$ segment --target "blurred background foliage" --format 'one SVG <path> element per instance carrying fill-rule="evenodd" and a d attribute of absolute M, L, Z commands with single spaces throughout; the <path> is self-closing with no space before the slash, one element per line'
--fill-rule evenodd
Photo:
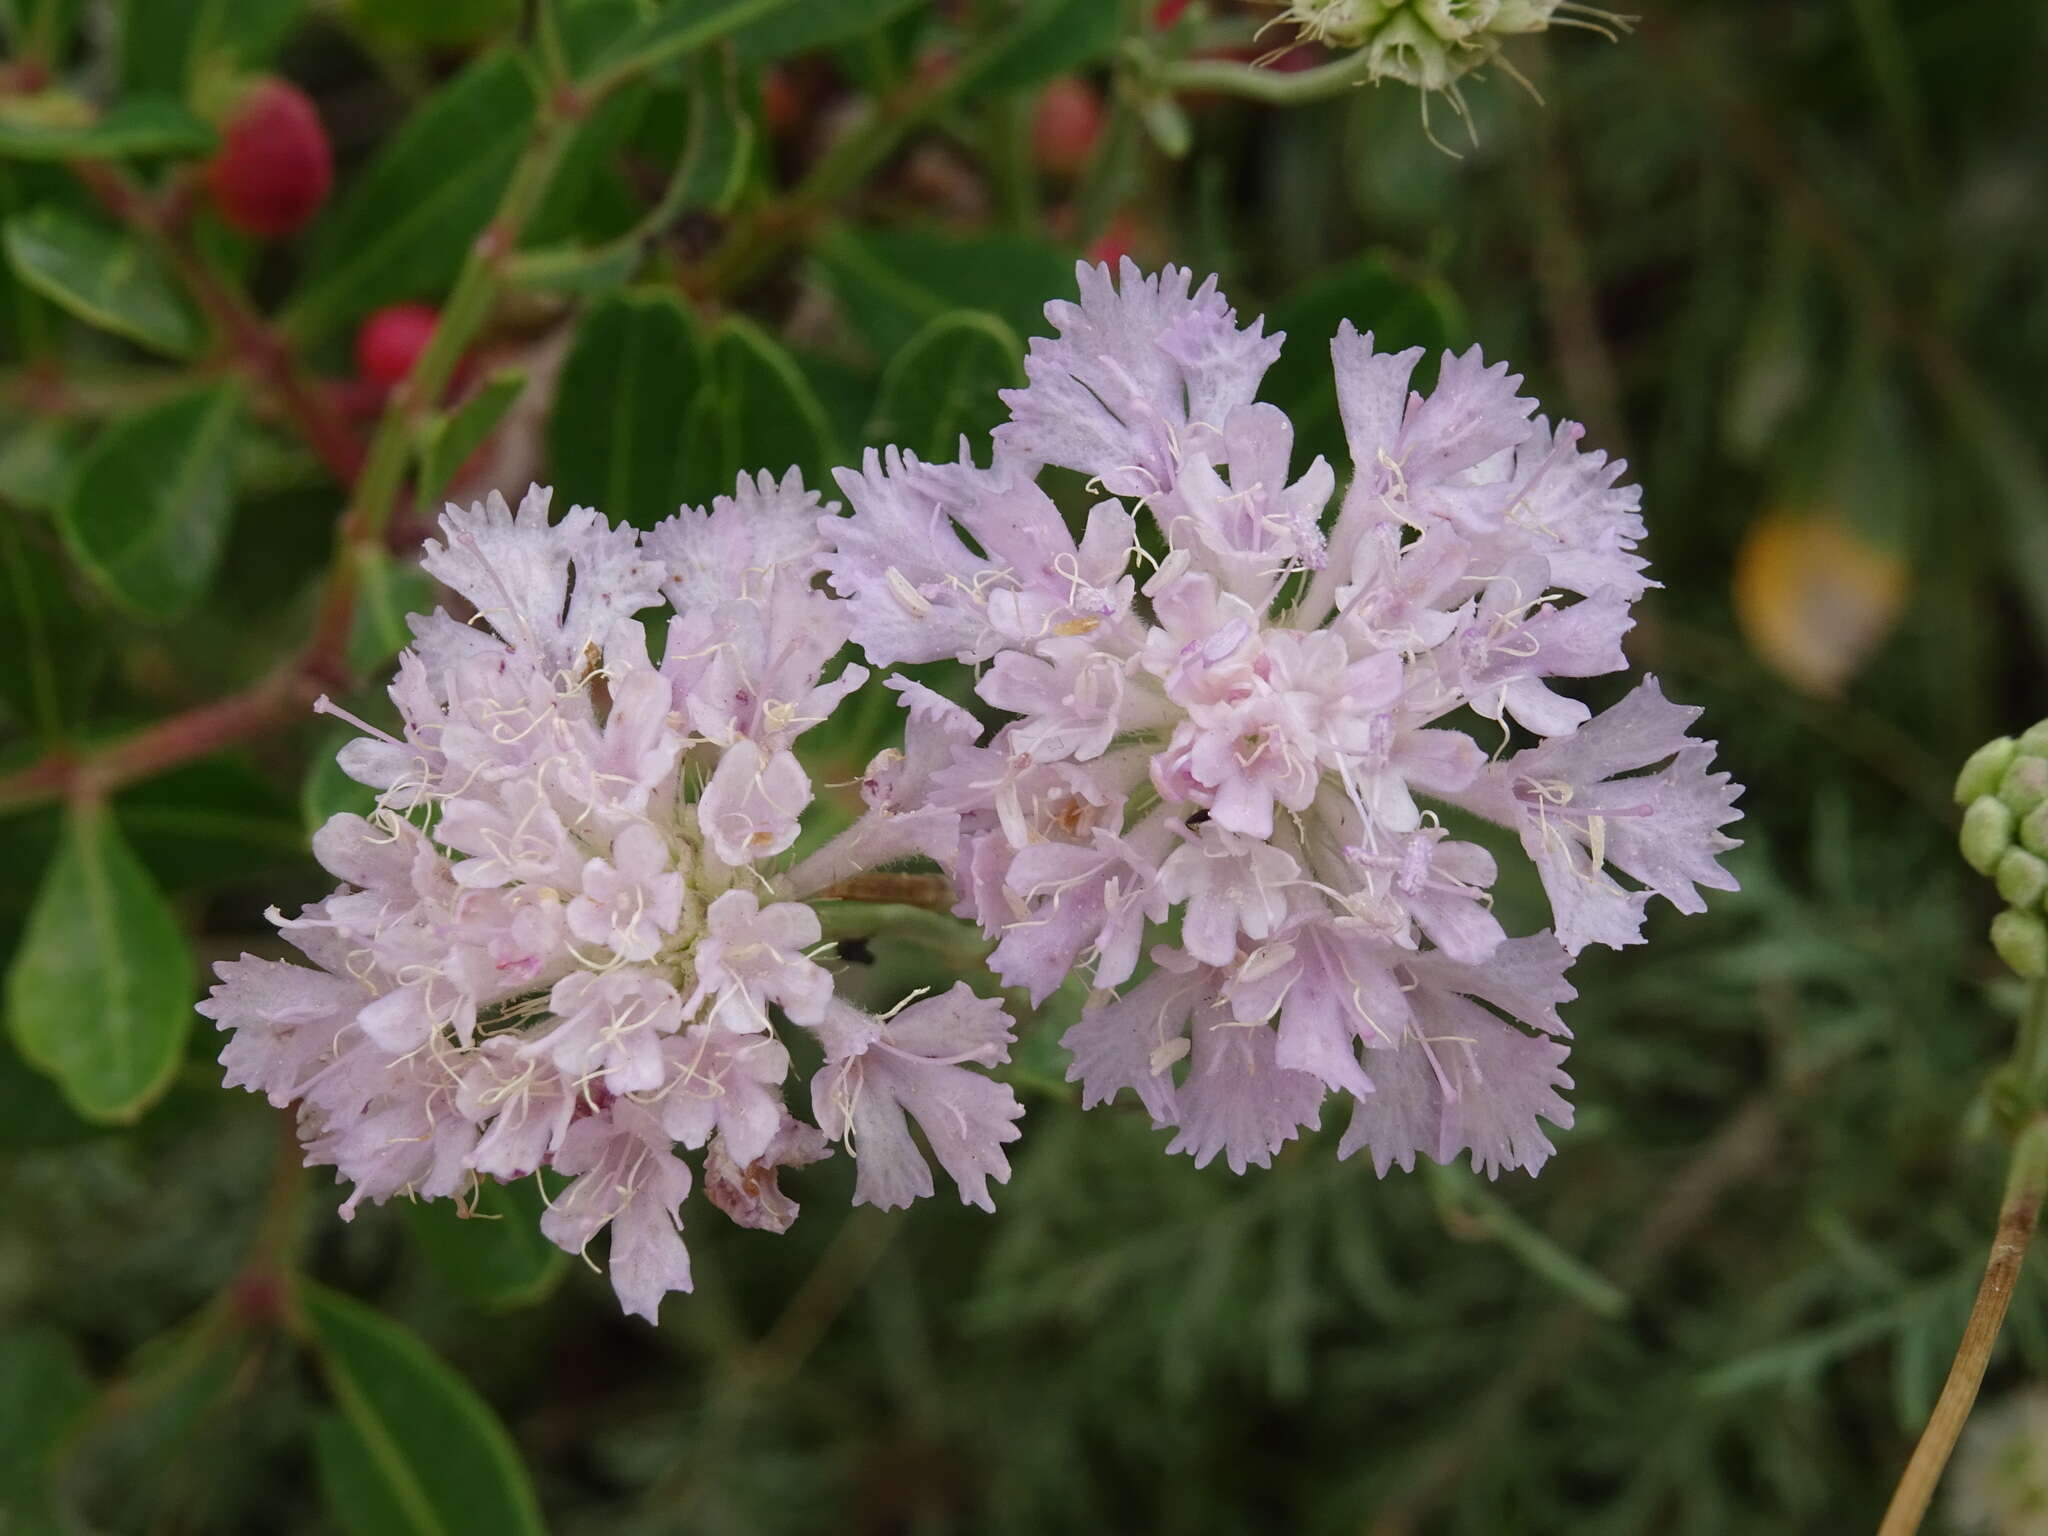
<path fill-rule="evenodd" d="M 1702 0 L 1655 9 L 1619 44 L 1556 29 L 1465 90 L 1471 122 L 1394 84 L 1290 106 L 1163 89 L 1161 62 L 1285 46 L 1232 0 L 668 0 L 8 0 L 0 122 L 0 955 L 13 952 L 0 1063 L 0 1532 L 373 1532 L 1790 1531 L 1868 1527 L 1938 1386 L 1981 1267 L 2002 1159 L 1979 1101 L 2018 1004 L 1982 934 L 1994 900 L 1955 859 L 1947 780 L 1971 746 L 2038 716 L 2048 613 L 2048 436 L 2040 427 L 2048 15 L 2036 0 Z M 1460 1168 L 1378 1181 L 1313 1137 L 1250 1178 L 1167 1160 L 1137 1113 L 1080 1114 L 1046 1021 L 1018 1054 L 1029 1131 L 996 1218 L 944 1206 L 848 1214 L 844 1158 L 803 1176 L 810 1216 L 785 1237 L 693 1223 L 697 1294 L 671 1300 L 658 1332 L 621 1318 L 604 1283 L 538 1241 L 525 1192 L 465 1223 L 444 1206 L 334 1216 L 326 1177 L 299 1173 L 281 1114 L 219 1084 L 211 1031 L 190 1028 L 206 962 L 274 942 L 260 911 L 322 895 L 305 830 L 351 794 L 308 703 L 323 688 L 384 719 L 377 679 L 432 591 L 409 561 L 439 499 L 543 481 L 642 524 L 758 465 L 824 474 L 882 439 L 937 452 L 984 429 L 1081 253 L 1187 263 L 1295 339 L 1268 386 L 1321 452 L 1340 443 L 1322 343 L 1343 316 L 1394 344 L 1479 342 L 1636 467 L 1661 580 L 1631 650 L 1705 717 L 1747 794 L 1740 895 L 1578 970 L 1577 1125 L 1542 1178 L 1485 1185 Z M 218 183 L 253 76 L 294 81 L 332 147 L 333 181 L 268 236 Z M 885 926 L 869 942 L 878 999 L 974 965 L 971 942 Z M 896 729 L 885 698 L 862 698 L 809 738 L 818 780 L 847 779 Z M 2048 1372 L 2048 1282 L 2025 1279 L 1988 1390 Z"/>

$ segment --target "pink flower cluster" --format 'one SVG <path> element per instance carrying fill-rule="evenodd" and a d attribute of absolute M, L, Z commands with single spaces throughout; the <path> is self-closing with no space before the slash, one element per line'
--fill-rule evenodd
<path fill-rule="evenodd" d="M 838 476 L 852 515 L 827 522 L 826 571 L 875 665 L 955 659 L 980 666 L 976 693 L 1005 720 L 986 741 L 970 714 L 913 685 L 904 782 L 871 785 L 874 803 L 957 814 L 959 838 L 947 855 L 962 913 L 995 939 L 994 970 L 1041 1000 L 1079 969 L 1095 991 L 1065 1043 L 1089 1105 L 1128 1090 L 1198 1163 L 1263 1164 L 1339 1093 L 1352 1104 L 1339 1155 L 1369 1148 L 1379 1170 L 1468 1153 L 1479 1169 L 1539 1168 L 1552 1149 L 1541 1122 L 1567 1126 L 1566 970 L 1583 945 L 1636 943 L 1652 893 L 1691 913 L 1732 881 L 1718 864 L 1737 791 L 1651 677 L 1598 716 L 1551 683 L 1623 671 L 1630 605 L 1646 590 L 1637 493 L 1571 423 L 1551 428 L 1503 365 L 1446 354 L 1429 394 L 1409 389 L 1421 349 L 1386 355 L 1346 324 L 1331 347 L 1351 472 L 1334 520 L 1324 517 L 1338 478 L 1320 457 L 1295 476 L 1289 418 L 1255 394 L 1283 339 L 1241 325 L 1212 281 L 1194 292 L 1184 269 L 1146 278 L 1127 260 L 1120 276 L 1082 266 L 1080 302 L 1048 305 L 1058 338 L 1035 340 L 990 463 L 925 464 L 891 449 Z M 1490 825 L 1514 834 L 1548 892 L 1555 930 L 1510 937 L 1490 909 L 1497 857 L 1479 839 Z M 1087 479 L 1079 537 L 1041 479 L 1049 466 Z"/>
<path fill-rule="evenodd" d="M 1011 1035 L 1003 1008 L 961 986 L 877 1018 L 836 997 L 813 897 L 845 859 L 831 844 L 792 866 L 787 859 L 813 788 L 791 747 L 867 674 L 858 666 L 821 680 L 847 636 L 844 609 L 816 587 L 819 502 L 792 474 L 779 484 L 766 475 L 642 535 L 580 508 L 550 523 L 546 491 L 447 514 L 424 566 L 475 609 L 470 625 L 439 611 L 415 624 L 392 690 L 404 737 L 374 732 L 343 749 L 345 771 L 378 792 L 373 816 L 336 815 L 315 836 L 315 853 L 343 887 L 279 926 L 311 966 L 246 956 L 224 964 L 204 1012 L 233 1035 L 222 1056 L 229 1082 L 299 1105 L 308 1158 L 355 1185 L 343 1215 L 364 1199 L 462 1197 L 478 1179 L 562 1175 L 541 1226 L 551 1241 L 577 1253 L 609 1226 L 611 1279 L 625 1308 L 654 1320 L 663 1294 L 691 1286 L 678 1209 L 699 1176 L 712 1203 L 740 1225 L 784 1231 L 797 1213 L 777 1176 L 845 1144 L 858 1160 L 857 1198 L 890 1207 L 933 1192 L 931 1169 L 907 1129 L 913 1119 L 965 1200 L 987 1207 L 1022 1111 L 1010 1089 L 977 1069 L 1004 1062 Z M 958 835 L 949 815 L 899 817 L 882 808 L 843 836 L 898 855 Z M 817 1035 L 824 1062 L 810 1080 L 811 1123 L 783 1101 L 792 1062 L 770 1013 Z M 639 612 L 666 599 L 671 611 L 656 664 Z M 696 1176 L 680 1151 L 702 1153 Z"/>
<path fill-rule="evenodd" d="M 1039 1002 L 1077 973 L 1093 991 L 1066 1044 L 1087 1105 L 1128 1090 L 1198 1163 L 1263 1164 L 1340 1094 L 1352 1107 L 1339 1155 L 1368 1148 L 1379 1170 L 1468 1153 L 1479 1169 L 1540 1168 L 1565 1124 L 1567 969 L 1583 945 L 1635 943 L 1653 893 L 1690 913 L 1719 887 L 1736 791 L 1651 678 L 1599 715 L 1552 684 L 1622 671 L 1630 606 L 1645 590 L 1636 494 L 1570 424 L 1552 429 L 1503 366 L 1447 354 L 1427 395 L 1409 389 L 1420 349 L 1387 356 L 1346 325 L 1332 349 L 1351 472 L 1332 518 L 1339 477 L 1320 457 L 1295 474 L 1290 420 L 1255 394 L 1281 346 L 1178 268 L 1151 277 L 1082 267 L 1080 302 L 1047 307 L 1059 337 L 1034 343 L 990 461 L 929 465 L 892 449 L 838 474 L 850 515 L 766 474 L 642 534 L 579 507 L 551 521 L 546 492 L 447 513 L 423 563 L 475 616 L 418 618 L 391 691 L 403 734 L 363 729 L 341 766 L 377 793 L 372 816 L 336 815 L 314 840 L 340 890 L 278 926 L 309 965 L 247 956 L 225 964 L 204 1011 L 228 1032 L 227 1079 L 299 1108 L 309 1162 L 331 1165 L 362 1199 L 465 1197 L 478 1180 L 549 1176 L 545 1234 L 575 1252 L 608 1227 L 612 1281 L 626 1309 L 654 1319 L 664 1293 L 691 1285 L 679 1210 L 695 1184 L 734 1222 L 780 1232 L 797 1214 L 778 1177 L 843 1145 L 856 1161 L 856 1199 L 892 1208 L 933 1192 L 933 1157 L 969 1203 L 989 1207 L 1022 1107 L 986 1069 L 1007 1061 L 1008 1015 L 964 983 L 877 1017 L 837 996 L 816 902 L 876 868 L 923 858 L 950 873 L 959 911 L 993 939 L 992 972 Z M 859 820 L 798 857 L 812 784 L 794 746 L 868 676 L 858 665 L 825 675 L 850 637 L 874 663 L 970 662 L 994 732 L 958 703 L 901 676 L 906 741 L 868 766 Z M 1555 929 L 1511 937 L 1491 909 L 1497 856 L 1520 844 L 1548 893 Z M 785 1102 L 794 1030 L 811 1034 L 808 1120 Z"/>

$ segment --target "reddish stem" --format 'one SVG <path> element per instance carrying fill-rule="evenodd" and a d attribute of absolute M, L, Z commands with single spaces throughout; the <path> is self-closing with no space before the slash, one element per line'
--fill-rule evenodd
<path fill-rule="evenodd" d="M 240 295 L 201 259 L 184 232 L 184 216 L 189 206 L 188 186 L 175 180 L 160 198 L 153 198 L 124 173 L 103 161 L 72 161 L 73 173 L 110 214 L 142 235 L 163 255 L 192 297 L 223 334 L 229 350 L 241 367 L 269 392 L 330 473 L 343 485 L 352 485 L 364 462 L 364 449 L 351 425 L 304 369 L 288 342 Z"/>
<path fill-rule="evenodd" d="M 246 689 L 170 717 L 102 749 L 83 755 L 68 751 L 54 753 L 18 773 L 0 779 L 0 812 L 51 798 L 96 798 L 242 739 L 264 733 L 305 710 L 321 688 L 307 658 L 278 671 Z"/>

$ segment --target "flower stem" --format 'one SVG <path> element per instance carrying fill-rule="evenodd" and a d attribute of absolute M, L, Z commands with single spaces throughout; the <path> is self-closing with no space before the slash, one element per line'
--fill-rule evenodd
<path fill-rule="evenodd" d="M 2035 1230 L 2048 1184 L 2048 1110 L 2037 1107 L 2014 1141 L 1996 1232 L 1980 1287 L 1943 1389 L 1884 1516 L 1877 1536 L 1913 1536 L 1919 1529 L 1977 1395 Z M 2032 986 L 2016 1057 L 2025 1071 L 2048 1014 L 2048 987 L 2037 980 Z"/>
<path fill-rule="evenodd" d="M 203 260 L 191 244 L 178 209 L 181 198 L 177 186 L 161 198 L 151 196 L 118 167 L 103 161 L 81 160 L 70 163 L 73 174 L 106 211 L 132 229 L 162 257 L 194 301 L 219 330 L 234 358 L 272 397 L 328 471 L 344 486 L 353 482 L 363 463 L 363 449 L 353 429 L 306 371 L 297 353 L 236 288 Z"/>
<path fill-rule="evenodd" d="M 1370 80 L 1372 67 L 1370 51 L 1360 49 L 1331 62 L 1300 71 L 1285 71 L 1222 60 L 1184 60 L 1158 65 L 1149 72 L 1148 84 L 1175 91 L 1198 91 L 1234 95 L 1273 105 L 1295 105 L 1339 95 Z"/>

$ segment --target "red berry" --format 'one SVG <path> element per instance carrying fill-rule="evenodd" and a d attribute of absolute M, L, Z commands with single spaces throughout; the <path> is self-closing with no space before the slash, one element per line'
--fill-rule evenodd
<path fill-rule="evenodd" d="M 1039 95 L 1032 121 L 1032 141 L 1037 162 L 1042 169 L 1056 176 L 1075 177 L 1085 169 L 1097 148 L 1104 130 L 1105 113 L 1099 94 L 1090 84 L 1076 76 L 1064 76 L 1051 81 Z"/>
<path fill-rule="evenodd" d="M 798 126 L 804 114 L 804 92 L 789 70 L 776 65 L 767 70 L 761 81 L 763 116 L 770 133 L 778 137 L 785 137 Z"/>
<path fill-rule="evenodd" d="M 1153 25 L 1162 30 L 1172 27 L 1187 10 L 1190 0 L 1158 0 L 1153 12 Z"/>
<path fill-rule="evenodd" d="M 223 129 L 222 146 L 206 170 L 216 210 L 227 225 L 246 234 L 266 238 L 284 237 L 300 229 L 326 200 L 333 178 L 331 148 L 313 103 L 298 87 L 280 79 L 266 76 L 244 94 Z"/>
<path fill-rule="evenodd" d="M 1119 268 L 1123 259 L 1132 255 L 1140 237 L 1139 228 L 1130 215 L 1121 213 L 1114 217 L 1101 235 L 1089 245 L 1085 254 L 1090 265 L 1106 264 L 1114 270 Z"/>
<path fill-rule="evenodd" d="M 385 307 L 369 315 L 356 335 L 355 354 L 359 374 L 366 380 L 387 387 L 394 387 L 406 378 L 429 343 L 438 320 L 437 310 L 422 303 L 401 303 Z"/>

